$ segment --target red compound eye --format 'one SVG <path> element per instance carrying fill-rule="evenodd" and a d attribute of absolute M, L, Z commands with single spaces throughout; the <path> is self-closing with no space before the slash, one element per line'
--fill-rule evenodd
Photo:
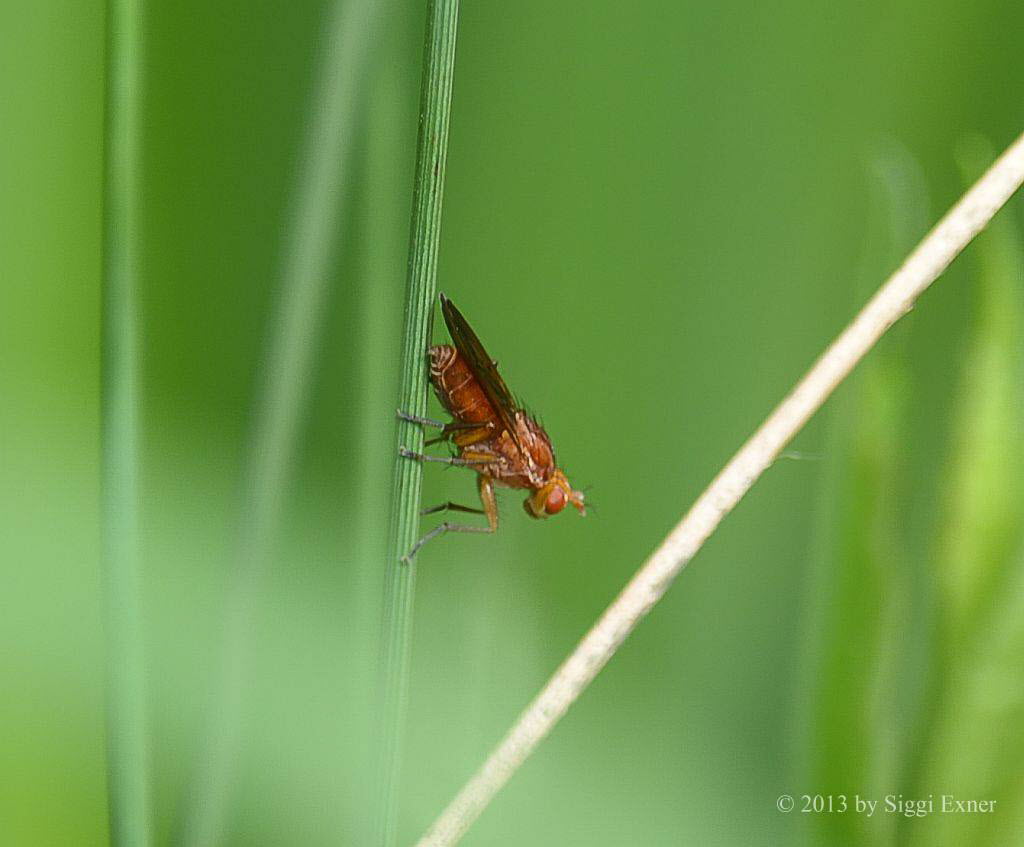
<path fill-rule="evenodd" d="M 567 501 L 564 491 L 559 487 L 554 487 L 546 498 L 544 509 L 547 514 L 552 515 L 561 511 L 565 506 Z"/>

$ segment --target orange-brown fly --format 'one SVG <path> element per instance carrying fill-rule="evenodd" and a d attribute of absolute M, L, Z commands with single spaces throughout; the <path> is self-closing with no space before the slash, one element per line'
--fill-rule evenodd
<path fill-rule="evenodd" d="M 528 490 L 524 505 L 527 514 L 538 519 L 558 513 L 569 503 L 585 515 L 584 493 L 573 489 L 557 464 L 550 440 L 543 427 L 517 403 L 498 372 L 496 363 L 487 353 L 474 332 L 450 299 L 440 294 L 441 308 L 453 345 L 432 345 L 428 350 L 430 379 L 439 400 L 454 420 L 447 424 L 399 412 L 400 419 L 441 429 L 441 435 L 427 441 L 426 445 L 449 440 L 458 452 L 453 458 L 433 457 L 400 448 L 402 457 L 466 467 L 475 471 L 483 510 L 448 502 L 422 511 L 423 515 L 446 511 L 458 511 L 486 515 L 488 527 L 464 525 L 445 521 L 422 537 L 403 559 L 409 561 L 426 542 L 446 532 L 494 533 L 499 523 L 494 485 Z"/>

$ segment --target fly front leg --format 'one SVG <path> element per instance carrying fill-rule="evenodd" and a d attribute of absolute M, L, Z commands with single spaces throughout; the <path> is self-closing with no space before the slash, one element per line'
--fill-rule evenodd
<path fill-rule="evenodd" d="M 451 503 L 447 503 L 424 511 L 422 515 L 451 509 L 461 511 L 486 514 L 488 527 L 481 527 L 457 524 L 446 521 L 423 536 L 402 559 L 402 563 L 409 564 L 418 551 L 429 541 L 449 532 L 494 534 L 498 526 L 498 515 L 497 504 L 491 477 L 481 473 L 478 477 L 478 488 L 484 510 L 479 510 Z"/>
<path fill-rule="evenodd" d="M 454 524 L 446 521 L 426 534 L 416 542 L 407 554 L 402 557 L 401 561 L 406 564 L 410 563 L 420 549 L 428 542 L 448 532 L 473 533 L 483 533 L 488 534 L 494 531 L 488 527 L 478 527 L 466 525 Z"/>

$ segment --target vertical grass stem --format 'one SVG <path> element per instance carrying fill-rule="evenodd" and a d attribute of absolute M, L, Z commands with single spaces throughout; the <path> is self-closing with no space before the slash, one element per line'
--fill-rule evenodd
<path fill-rule="evenodd" d="M 408 270 L 399 406 L 419 416 L 425 413 L 427 380 L 425 354 L 436 287 L 436 276 L 459 4 L 456 0 L 431 0 L 428 4 Z M 381 760 L 376 843 L 391 846 L 397 839 L 398 800 L 407 695 L 416 572 L 416 563 L 403 564 L 399 558 L 413 546 L 419 522 L 421 466 L 396 457 L 389 549 L 386 570 L 382 642 Z M 424 437 L 419 428 L 402 420 L 397 427 L 399 444 L 420 451 Z"/>

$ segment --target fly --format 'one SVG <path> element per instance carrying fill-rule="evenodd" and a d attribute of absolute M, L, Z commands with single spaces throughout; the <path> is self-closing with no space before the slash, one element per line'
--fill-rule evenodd
<path fill-rule="evenodd" d="M 444 294 L 440 294 L 442 313 L 453 344 L 432 345 L 428 350 L 430 379 L 438 399 L 453 419 L 448 424 L 398 411 L 401 419 L 442 430 L 438 436 L 425 442 L 426 446 L 447 440 L 455 446 L 458 455 L 450 458 L 434 457 L 400 448 L 403 457 L 464 467 L 475 471 L 482 510 L 449 502 L 422 510 L 421 515 L 452 511 L 485 515 L 487 527 L 444 522 L 420 538 L 402 560 L 409 562 L 426 542 L 447 532 L 494 533 L 499 525 L 495 486 L 527 490 L 524 507 L 528 515 L 538 519 L 559 513 L 569 503 L 585 516 L 584 493 L 574 490 L 557 464 L 551 442 L 543 427 L 516 402 L 497 370 L 497 362 L 489 356 L 459 310 Z"/>

